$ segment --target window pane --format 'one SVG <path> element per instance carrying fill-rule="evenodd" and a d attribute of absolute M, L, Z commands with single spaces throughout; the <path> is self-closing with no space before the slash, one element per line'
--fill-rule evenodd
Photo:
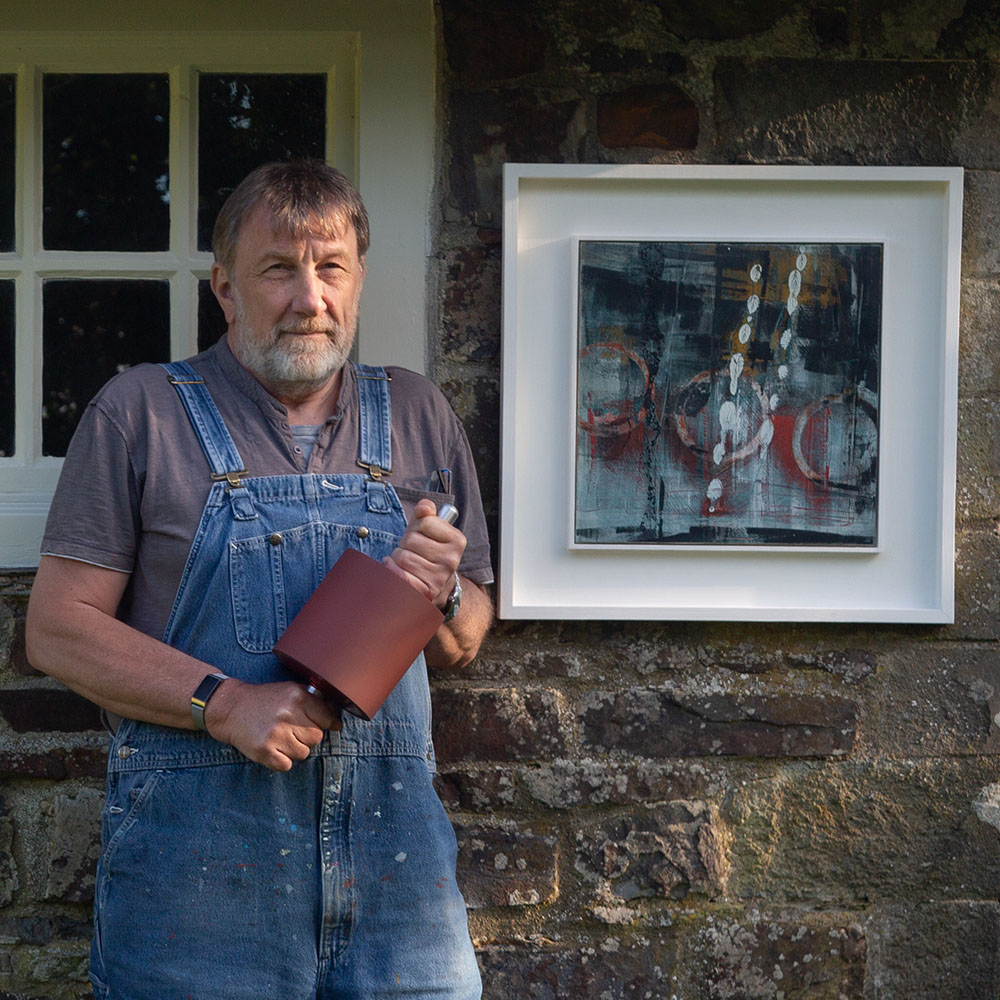
<path fill-rule="evenodd" d="M 0 284 L 0 458 L 14 455 L 14 436 L 15 402 L 14 394 L 15 354 L 15 283 L 10 280 L 2 280 Z"/>
<path fill-rule="evenodd" d="M 268 74 L 218 75 L 202 74 L 199 83 L 199 183 L 198 250 L 210 250 L 212 229 L 217 213 L 228 194 L 253 168 L 267 162 L 307 157 L 323 158 L 325 154 L 325 124 L 326 78 L 324 74 Z"/>
<path fill-rule="evenodd" d="M 78 420 L 90 399 L 110 377 L 143 361 L 169 361 L 169 284 L 165 281 L 141 280 L 49 280 L 43 286 L 43 454 L 63 457 Z"/>
<path fill-rule="evenodd" d="M 16 78 L 12 75 L 0 75 L 0 252 L 15 250 L 14 232 L 15 178 L 15 96 Z"/>
<path fill-rule="evenodd" d="M 213 345 L 228 329 L 222 309 L 214 295 L 209 280 L 200 280 L 198 286 L 198 350 L 202 351 Z"/>
<path fill-rule="evenodd" d="M 151 251 L 169 248 L 168 144 L 169 138 L 169 84 L 167 75 L 137 74 L 46 74 L 43 83 L 43 242 L 46 249 L 117 251 Z"/>

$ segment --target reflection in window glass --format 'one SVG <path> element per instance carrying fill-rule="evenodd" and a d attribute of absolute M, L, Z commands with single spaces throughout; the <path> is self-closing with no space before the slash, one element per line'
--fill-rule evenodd
<path fill-rule="evenodd" d="M 200 280 L 198 284 L 198 304 L 197 337 L 198 350 L 202 351 L 213 345 L 228 329 L 222 309 L 212 291 L 209 280 Z"/>
<path fill-rule="evenodd" d="M 72 434 L 88 402 L 109 378 L 143 361 L 159 362 L 169 360 L 169 287 L 167 281 L 141 280 L 49 280 L 43 284 L 43 455 L 64 456 Z"/>
<path fill-rule="evenodd" d="M 12 280 L 2 280 L 0 284 L 0 457 L 7 457 L 14 454 L 14 433 L 15 411 L 14 383 L 15 365 L 15 286 Z"/>
<path fill-rule="evenodd" d="M 324 74 L 267 74 L 219 75 L 201 74 L 199 81 L 199 173 L 198 250 L 211 250 L 211 234 L 216 215 L 228 194 L 255 167 L 267 162 L 309 157 L 322 159 L 325 154 L 325 124 L 326 78 Z"/>
<path fill-rule="evenodd" d="M 14 227 L 15 184 L 15 96 L 16 78 L 12 75 L 0 75 L 0 252 L 9 252 L 15 250 Z"/>
<path fill-rule="evenodd" d="M 45 249 L 116 251 L 164 251 L 169 245 L 168 145 L 169 141 L 169 83 L 166 74 L 45 74 L 43 81 L 43 238 Z"/>

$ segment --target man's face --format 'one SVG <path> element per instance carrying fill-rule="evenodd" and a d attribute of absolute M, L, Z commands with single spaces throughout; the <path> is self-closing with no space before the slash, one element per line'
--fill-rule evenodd
<path fill-rule="evenodd" d="M 238 237 L 231 275 L 219 265 L 213 267 L 212 286 L 229 323 L 229 343 L 238 360 L 278 397 L 300 398 L 321 387 L 344 366 L 354 342 L 365 264 L 358 258 L 356 233 L 346 219 L 331 232 L 321 236 L 322 226 L 299 240 L 275 228 L 268 212 L 255 208 L 246 219 Z"/>

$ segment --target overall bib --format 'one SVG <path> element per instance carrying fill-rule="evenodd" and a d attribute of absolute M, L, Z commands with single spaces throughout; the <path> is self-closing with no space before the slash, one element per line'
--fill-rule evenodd
<path fill-rule="evenodd" d="M 124 719 L 111 743 L 96 893 L 91 978 L 98 1000 L 332 1000 L 336 998 L 478 998 L 482 992 L 463 901 L 455 883 L 455 836 L 432 785 L 433 761 L 426 666 L 421 654 L 370 723 L 345 714 L 342 732 L 328 732 L 309 757 L 282 774 L 270 771 L 204 734 Z M 377 472 L 391 468 L 389 391 L 385 371 L 356 365 L 360 408 L 358 460 L 374 474 L 306 474 L 251 478 L 203 382 L 185 362 L 165 365 L 204 448 L 213 480 L 163 640 L 243 682 L 260 683 L 293 679 L 271 653 L 272 646 L 342 552 L 350 545 L 378 559 L 392 551 L 406 526 L 397 492 Z"/>

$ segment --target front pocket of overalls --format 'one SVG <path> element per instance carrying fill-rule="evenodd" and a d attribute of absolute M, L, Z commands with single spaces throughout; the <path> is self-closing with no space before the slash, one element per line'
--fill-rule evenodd
<path fill-rule="evenodd" d="M 346 549 L 352 547 L 377 558 L 392 551 L 398 536 L 383 531 L 327 522 L 315 522 L 230 543 L 230 578 L 235 630 L 238 644 L 250 653 L 269 653 L 288 625 L 318 586 L 327 572 Z"/>

